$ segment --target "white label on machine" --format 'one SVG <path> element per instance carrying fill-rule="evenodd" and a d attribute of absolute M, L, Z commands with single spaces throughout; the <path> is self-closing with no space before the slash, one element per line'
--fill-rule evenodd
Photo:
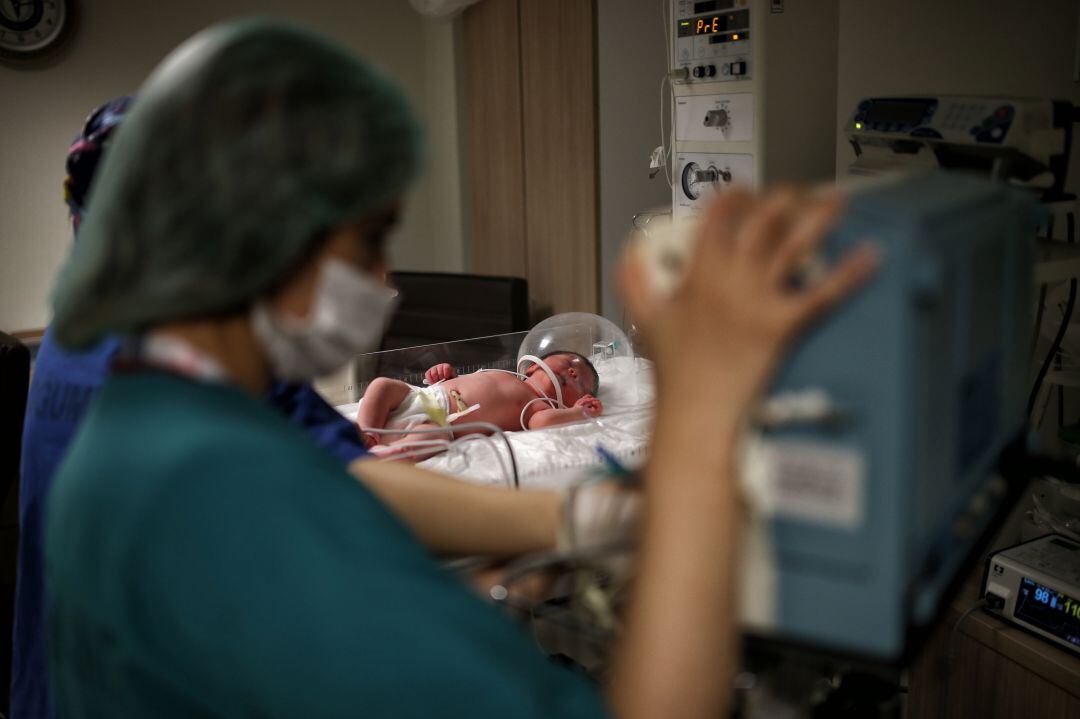
<path fill-rule="evenodd" d="M 754 102 L 752 93 L 734 93 L 736 94 L 696 95 L 676 97 L 675 137 L 677 141 L 704 141 L 708 142 L 723 141 L 749 141 L 753 140 Z"/>
<path fill-rule="evenodd" d="M 775 514 L 845 529 L 854 529 L 863 523 L 866 469 L 863 454 L 850 448 L 787 440 L 765 440 L 763 444 L 763 455 L 769 497 Z"/>

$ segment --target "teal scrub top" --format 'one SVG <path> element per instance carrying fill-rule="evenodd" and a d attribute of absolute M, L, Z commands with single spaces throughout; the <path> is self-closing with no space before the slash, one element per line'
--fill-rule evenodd
<path fill-rule="evenodd" d="M 257 398 L 225 385 L 199 383 L 164 373 L 146 372 L 110 377 L 92 406 L 57 475 L 49 503 L 46 539 L 50 668 L 60 716 L 81 717 L 515 717 L 603 717 L 601 695 L 590 681 L 546 659 L 518 627 L 439 566 L 408 530 L 334 459 Z"/>

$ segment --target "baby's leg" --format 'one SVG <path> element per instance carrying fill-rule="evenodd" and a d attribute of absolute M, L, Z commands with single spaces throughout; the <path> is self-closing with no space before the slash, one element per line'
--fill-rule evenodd
<path fill-rule="evenodd" d="M 388 417 L 402 402 L 408 396 L 412 386 L 402 381 L 389 378 L 380 377 L 373 380 L 365 391 L 358 413 L 356 422 L 361 431 L 365 428 L 381 429 L 385 427 Z M 392 438 L 392 434 L 382 438 L 376 435 L 376 443 L 383 443 Z"/>

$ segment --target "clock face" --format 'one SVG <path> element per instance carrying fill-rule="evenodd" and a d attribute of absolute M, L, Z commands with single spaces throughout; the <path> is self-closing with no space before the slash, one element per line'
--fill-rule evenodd
<path fill-rule="evenodd" d="M 12 55 L 28 55 L 39 52 L 49 47 L 60 38 L 67 24 L 68 16 L 67 0 L 0 0 L 0 50 Z"/>

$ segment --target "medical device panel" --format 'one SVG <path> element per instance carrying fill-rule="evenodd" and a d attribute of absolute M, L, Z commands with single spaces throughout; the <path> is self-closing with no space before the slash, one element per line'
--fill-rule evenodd
<path fill-rule="evenodd" d="M 849 168 L 851 174 L 873 174 L 883 169 L 919 165 L 971 169 L 1003 179 L 1016 179 L 1026 182 L 1046 173 L 1046 184 L 1061 183 L 1067 163 L 1067 127 L 1073 123 L 1071 107 L 1049 100 L 1002 97 L 921 95 L 913 96 L 870 97 L 860 100 L 842 128 L 857 153 Z"/>
<path fill-rule="evenodd" d="M 749 172 L 740 164 L 737 174 L 755 185 L 781 181 L 808 181 L 832 179 L 835 171 L 835 109 L 825 98 L 836 97 L 835 55 L 837 0 L 791 0 L 782 4 L 760 0 L 673 0 L 668 28 L 671 52 L 668 78 L 671 84 L 672 208 L 676 220 L 699 213 L 707 198 L 733 184 L 724 172 L 710 173 L 698 163 L 687 178 L 685 158 L 689 153 L 744 157 L 749 164 Z"/>
<path fill-rule="evenodd" d="M 882 140 L 894 141 L 906 137 L 971 145 L 1012 145 L 1035 156 L 1039 155 L 1038 143 L 1040 133 L 1053 131 L 1051 102 L 1008 98 L 942 96 L 927 97 L 866 98 L 861 101 L 845 127 L 845 131 L 858 133 L 863 142 Z"/>
<path fill-rule="evenodd" d="M 736 81 L 749 78 L 753 64 L 751 38 L 751 13 L 757 11 L 748 0 L 678 0 L 674 4 L 673 66 L 678 72 L 674 81 L 682 83 Z"/>
<path fill-rule="evenodd" d="M 775 547 L 777 608 L 772 621 L 755 628 L 763 634 L 881 658 L 895 658 L 903 652 L 909 630 L 931 622 L 945 590 L 1004 497 L 1002 481 L 993 474 L 998 454 L 1023 426 L 1026 361 L 1024 351 L 1032 267 L 1034 212 L 1030 198 L 1006 186 L 959 174 L 928 172 L 868 183 L 852 189 L 846 220 L 826 243 L 822 258 L 827 265 L 859 243 L 872 242 L 881 256 L 880 267 L 872 281 L 799 343 L 774 384 L 773 397 L 813 390 L 827 398 L 822 412 L 763 430 L 762 438 L 772 459 L 763 470 L 773 495 L 772 539 Z"/>
<path fill-rule="evenodd" d="M 678 153 L 675 159 L 676 177 L 678 185 L 675 192 L 675 207 L 689 214 L 699 202 L 713 196 L 727 186 L 740 185 L 746 187 L 753 186 L 755 169 L 753 158 L 750 154 L 688 153 Z"/>
<path fill-rule="evenodd" d="M 968 174 L 926 171 L 861 179 L 849 186 L 848 210 L 842 224 L 792 283 L 815 282 L 847 250 L 869 241 L 881 259 L 874 278 L 798 343 L 753 419 L 759 434 L 750 442 L 742 474 L 756 529 L 745 544 L 741 607 L 744 625 L 752 634 L 891 661 L 902 656 L 910 630 L 931 623 L 948 586 L 1006 497 L 1004 481 L 993 474 L 999 454 L 1023 427 L 1027 362 L 1025 351 L 1036 217 L 1030 194 Z M 696 220 L 655 227 L 639 239 L 639 251 L 654 293 L 673 293 L 692 259 Z"/>
<path fill-rule="evenodd" d="M 676 98 L 676 116 L 675 137 L 676 141 L 709 142 L 744 142 L 752 139 L 754 126 L 754 102 L 752 93 L 735 93 L 712 95 L 690 95 Z"/>
<path fill-rule="evenodd" d="M 995 553 L 988 561 L 983 583 L 985 609 L 1054 643 L 1080 654 L 1080 544 L 1062 536 L 1048 535 Z"/>

